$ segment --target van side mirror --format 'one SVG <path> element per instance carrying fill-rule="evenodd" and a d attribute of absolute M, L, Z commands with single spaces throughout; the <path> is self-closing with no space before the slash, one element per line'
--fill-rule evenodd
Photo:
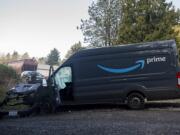
<path fill-rule="evenodd" d="M 42 85 L 43 87 L 47 87 L 47 83 L 46 79 L 43 79 L 42 81 Z"/>

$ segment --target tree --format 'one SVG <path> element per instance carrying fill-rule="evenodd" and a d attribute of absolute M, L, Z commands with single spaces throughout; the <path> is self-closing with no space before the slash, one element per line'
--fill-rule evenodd
<path fill-rule="evenodd" d="M 1 54 L 0 57 L 0 64 L 2 64 L 6 63 L 6 58 L 4 54 Z"/>
<path fill-rule="evenodd" d="M 60 62 L 60 55 L 59 51 L 55 48 L 53 50 L 52 49 L 50 53 L 47 57 L 47 59 L 46 64 L 53 65 L 58 65 Z"/>
<path fill-rule="evenodd" d="M 26 51 L 21 57 L 22 59 L 26 59 L 30 58 L 28 53 Z"/>
<path fill-rule="evenodd" d="M 38 58 L 38 63 L 41 64 L 45 64 L 46 62 L 46 58 L 45 57 L 42 57 Z"/>
<path fill-rule="evenodd" d="M 0 64 L 0 102 L 4 99 L 5 95 L 5 94 L 10 87 L 14 86 L 14 85 L 19 79 L 19 75 L 17 75 L 16 71 L 10 67 L 9 67 L 6 65 Z"/>
<path fill-rule="evenodd" d="M 9 52 L 8 54 L 7 52 L 6 59 L 7 62 L 11 60 L 11 56 Z"/>
<path fill-rule="evenodd" d="M 119 27 L 118 40 L 117 44 L 126 43 L 132 43 L 150 41 L 160 40 L 176 38 L 178 33 L 174 31 L 173 26 L 177 25 L 179 21 L 179 11 L 176 11 L 172 4 L 173 3 L 169 3 L 165 1 L 167 0 L 122 0 L 123 4 L 122 5 L 122 13 L 123 11 L 122 21 Z"/>
<path fill-rule="evenodd" d="M 80 29 L 82 30 L 84 37 L 84 41 L 89 43 L 94 46 L 110 46 L 114 44 L 118 37 L 118 28 L 121 18 L 121 7 L 120 0 L 97 0 L 97 2 L 93 2 L 89 8 L 88 12 L 90 17 L 88 20 L 81 20 L 81 24 Z"/>
<path fill-rule="evenodd" d="M 75 44 L 71 46 L 70 51 L 69 49 L 65 57 L 67 59 L 72 55 L 80 50 L 84 48 L 84 46 L 83 48 L 81 42 L 77 42 L 79 43 L 75 43 Z"/>
<path fill-rule="evenodd" d="M 14 51 L 12 55 L 12 60 L 18 60 L 19 59 L 19 55 L 17 51 Z"/>

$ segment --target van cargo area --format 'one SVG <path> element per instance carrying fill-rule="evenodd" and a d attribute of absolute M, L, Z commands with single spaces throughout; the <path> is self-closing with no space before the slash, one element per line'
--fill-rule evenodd
<path fill-rule="evenodd" d="M 128 103 L 131 108 L 133 103 L 138 105 L 134 108 L 140 108 L 144 106 L 138 106 L 140 102 L 144 103 L 144 99 L 151 100 L 159 100 L 179 98 L 180 96 L 180 90 L 178 87 L 179 85 L 177 77 L 179 78 L 178 55 L 175 40 L 168 40 L 166 41 L 160 41 L 144 43 L 124 45 L 109 47 L 90 49 L 83 50 L 78 52 L 68 59 L 53 75 L 55 78 L 55 82 L 57 82 L 57 87 L 60 91 L 60 96 L 62 96 L 62 103 L 66 103 L 67 99 L 71 101 L 78 104 L 85 103 L 90 103 L 123 102 Z"/>

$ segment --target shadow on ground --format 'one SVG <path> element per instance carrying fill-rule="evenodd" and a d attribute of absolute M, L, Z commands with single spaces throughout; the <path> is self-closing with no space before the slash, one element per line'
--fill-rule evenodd
<path fill-rule="evenodd" d="M 64 106 L 59 108 L 58 111 L 66 112 L 67 111 L 80 111 L 91 110 L 95 110 L 99 109 L 97 110 L 112 109 L 128 110 L 130 109 L 124 104 L 97 104 L 95 105 L 80 105 L 68 106 Z M 153 109 L 164 109 L 169 108 L 167 109 L 171 108 L 173 109 L 176 108 L 176 109 L 179 108 L 180 110 L 180 102 L 150 102 L 146 104 L 144 110 Z"/>

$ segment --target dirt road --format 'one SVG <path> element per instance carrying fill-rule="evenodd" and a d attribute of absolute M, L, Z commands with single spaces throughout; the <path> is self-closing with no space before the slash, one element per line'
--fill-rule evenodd
<path fill-rule="evenodd" d="M 69 107 L 65 108 L 62 111 L 52 115 L 34 116 L 29 117 L 25 118 L 6 118 L 0 120 L 0 135 L 61 135 L 127 135 L 156 135 L 154 134 L 163 135 L 180 135 L 180 104 L 168 103 L 155 103 L 157 104 L 152 103 L 147 106 L 145 110 L 137 111 L 128 110 L 125 106 L 109 105 L 91 106 Z"/>

